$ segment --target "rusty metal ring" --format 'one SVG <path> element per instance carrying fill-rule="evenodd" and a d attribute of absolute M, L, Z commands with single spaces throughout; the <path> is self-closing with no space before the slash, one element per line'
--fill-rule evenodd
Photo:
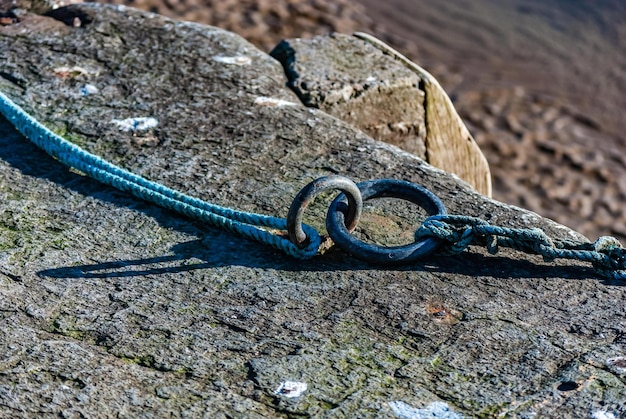
<path fill-rule="evenodd" d="M 334 200 L 331 204 L 326 221 L 327 230 L 332 240 L 342 249 L 355 257 L 371 263 L 389 265 L 410 263 L 430 254 L 443 243 L 440 239 L 432 238 L 402 246 L 384 247 L 363 242 L 354 237 L 346 227 L 344 220 L 346 219 L 346 196 L 342 194 Z M 389 179 L 382 179 L 362 182 L 357 185 L 361 192 L 363 202 L 372 199 L 386 197 L 399 198 L 412 202 L 424 208 L 429 215 L 446 215 L 445 207 L 438 197 L 422 186 L 405 181 Z"/>
<path fill-rule="evenodd" d="M 305 186 L 295 197 L 290 207 L 287 217 L 287 227 L 290 240 L 300 248 L 304 248 L 308 243 L 308 238 L 302 227 L 302 220 L 304 211 L 317 195 L 324 191 L 336 189 L 342 191 L 344 199 L 342 204 L 343 223 L 345 229 L 350 232 L 356 227 L 362 210 L 362 203 L 361 192 L 355 183 L 351 180 L 342 176 L 334 175 L 320 178 Z"/>

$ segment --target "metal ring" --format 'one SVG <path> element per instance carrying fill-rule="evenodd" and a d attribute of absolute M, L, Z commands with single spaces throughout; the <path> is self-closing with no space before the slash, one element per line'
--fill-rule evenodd
<path fill-rule="evenodd" d="M 357 225 L 362 209 L 362 202 L 361 193 L 357 185 L 351 180 L 345 177 L 334 175 L 320 178 L 305 186 L 295 197 L 290 207 L 287 217 L 287 227 L 290 240 L 302 249 L 308 245 L 308 238 L 302 227 L 302 220 L 304 211 L 317 195 L 326 190 L 338 189 L 344 192 L 342 195 L 344 199 L 342 206 L 342 214 L 345 218 L 346 222 L 343 224 L 346 231 L 351 232 Z"/>
<path fill-rule="evenodd" d="M 386 247 L 363 242 L 351 235 L 344 222 L 345 216 L 346 197 L 342 194 L 333 201 L 330 207 L 326 221 L 327 231 L 334 242 L 341 248 L 355 257 L 373 263 L 391 265 L 413 262 L 433 252 L 443 243 L 440 239 L 432 238 L 402 246 Z M 446 215 L 445 207 L 438 197 L 422 186 L 405 181 L 388 179 L 361 182 L 357 185 L 361 192 L 363 201 L 371 199 L 386 197 L 399 198 L 412 202 L 424 208 L 429 215 Z"/>

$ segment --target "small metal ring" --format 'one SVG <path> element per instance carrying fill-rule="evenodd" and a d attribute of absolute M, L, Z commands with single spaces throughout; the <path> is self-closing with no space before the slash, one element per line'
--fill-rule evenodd
<path fill-rule="evenodd" d="M 345 177 L 333 175 L 317 179 L 305 186 L 295 197 L 290 207 L 287 217 L 287 227 L 290 240 L 302 249 L 308 245 L 308 238 L 302 227 L 302 220 L 304 211 L 317 195 L 324 191 L 329 190 L 337 189 L 342 191 L 344 199 L 342 206 L 342 213 L 346 220 L 344 226 L 348 232 L 353 231 L 357 224 L 362 210 L 362 202 L 361 193 L 357 185 L 351 180 Z"/>
<path fill-rule="evenodd" d="M 342 194 L 331 203 L 326 222 L 327 231 L 334 242 L 341 248 L 355 257 L 372 263 L 389 265 L 411 263 L 433 252 L 443 243 L 440 239 L 432 238 L 402 246 L 386 247 L 363 242 L 351 235 L 344 222 L 346 215 L 345 211 L 346 197 Z M 422 186 L 405 181 L 389 179 L 382 179 L 362 182 L 357 185 L 361 192 L 363 202 L 372 199 L 386 197 L 399 198 L 412 202 L 424 208 L 429 215 L 446 215 L 445 207 L 438 197 Z"/>

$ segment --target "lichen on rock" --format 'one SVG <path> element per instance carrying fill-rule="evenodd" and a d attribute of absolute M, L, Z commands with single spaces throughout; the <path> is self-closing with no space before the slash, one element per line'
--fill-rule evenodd
<path fill-rule="evenodd" d="M 451 412 L 469 416 L 589 415 L 598 410 L 622 416 L 626 387 L 623 375 L 608 361 L 624 356 L 624 286 L 595 277 L 592 268 L 580 263 L 545 263 L 539 258 L 505 250 L 496 258 L 477 248 L 456 257 L 437 257 L 399 269 L 378 268 L 355 260 L 335 248 L 309 261 L 296 261 L 263 246 L 136 199 L 65 168 L 19 135 L 6 119 L 0 118 L 0 317 L 6 326 L 0 330 L 0 411 L 3 416 L 99 416 L 108 411 L 121 416 L 350 417 L 395 417 L 393 405 L 424 409 L 444 401 Z M 456 178 L 393 146 L 373 140 L 358 129 L 319 110 L 306 108 L 288 87 L 281 64 L 236 35 L 211 27 L 173 20 L 128 8 L 88 4 L 65 7 L 63 16 L 89 16 L 79 28 L 46 16 L 23 13 L 19 22 L 0 28 L 0 89 L 46 125 L 85 148 L 132 171 L 192 195 L 234 208 L 284 216 L 295 193 L 311 179 L 336 172 L 358 180 L 389 177 L 421 183 L 441 197 L 451 213 L 463 213 L 512 227 L 539 227 L 556 237 L 576 236 L 571 230 L 529 212 L 487 199 Z M 414 226 L 424 215 L 414 207 L 372 201 L 370 213 Z M 151 117 L 159 123 L 141 131 L 121 130 L 112 120 Z M 328 196 L 311 207 L 306 220 L 322 230 Z M 291 399 L 275 392 L 283 382 L 307 383 L 307 389 Z M 434 301 L 458 320 L 446 323 L 432 306 Z M 290 102 L 290 106 L 270 106 L 257 102 L 258 97 Z M 376 232 L 376 221 L 356 232 L 364 239 Z M 245 66 L 214 57 L 249 57 Z M 86 96 L 80 91 L 87 83 L 98 88 Z"/>

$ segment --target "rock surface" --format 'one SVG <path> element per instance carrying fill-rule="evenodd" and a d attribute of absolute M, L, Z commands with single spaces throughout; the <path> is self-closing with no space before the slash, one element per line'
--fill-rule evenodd
<path fill-rule="evenodd" d="M 356 33 L 354 37 L 338 34 L 309 40 L 301 39 L 282 40 L 269 54 L 279 60 L 285 69 L 289 85 L 305 105 L 318 108 L 362 130 L 373 138 L 395 145 L 425 160 L 434 166 L 456 174 L 484 195 L 491 196 L 491 177 L 487 161 L 473 139 L 440 85 L 429 73 L 377 39 L 363 33 Z M 359 53 L 346 54 L 346 51 L 359 51 Z"/>
<path fill-rule="evenodd" d="M 544 264 L 539 258 L 504 250 L 496 258 L 477 248 L 456 257 L 439 257 L 400 269 L 380 269 L 361 263 L 334 249 L 307 262 L 295 261 L 267 248 L 140 201 L 65 168 L 18 135 L 6 120 L 0 118 L 0 315 L 5 325 L 0 342 L 0 411 L 3 416 L 118 416 L 299 417 L 416 417 L 428 413 L 490 417 L 623 415 L 626 395 L 626 290 L 622 284 L 598 279 L 589 266 L 575 263 Z M 305 107 L 288 88 L 281 64 L 230 32 L 124 8 L 82 4 L 63 9 L 62 19 L 20 13 L 20 21 L 0 28 L 0 89 L 54 130 L 91 151 L 144 176 L 215 203 L 246 210 L 284 216 L 294 194 L 311 179 L 337 172 L 357 180 L 390 177 L 420 182 L 440 196 L 451 213 L 475 214 L 501 226 L 539 226 L 555 237 L 572 237 L 576 233 L 530 212 L 493 201 L 473 191 L 462 181 L 395 147 L 373 140 L 357 129 L 321 111 Z M 421 215 L 414 208 L 374 201 L 358 234 L 388 243 L 392 234 L 409 241 Z M 321 229 L 328 199 L 317 200 L 307 214 L 308 222 Z M 141 117 L 156 120 L 125 131 L 123 120 Z"/>
<path fill-rule="evenodd" d="M 288 82 L 305 105 L 320 109 L 361 129 L 374 138 L 397 146 L 426 160 L 426 132 L 425 95 L 420 76 L 399 63 L 394 63 L 381 51 L 370 45 L 363 45 L 363 41 L 353 36 L 336 34 L 309 40 L 300 38 L 281 41 L 269 54 L 280 61 L 286 71 Z M 364 55 L 358 60 L 345 52 L 361 49 Z"/>

